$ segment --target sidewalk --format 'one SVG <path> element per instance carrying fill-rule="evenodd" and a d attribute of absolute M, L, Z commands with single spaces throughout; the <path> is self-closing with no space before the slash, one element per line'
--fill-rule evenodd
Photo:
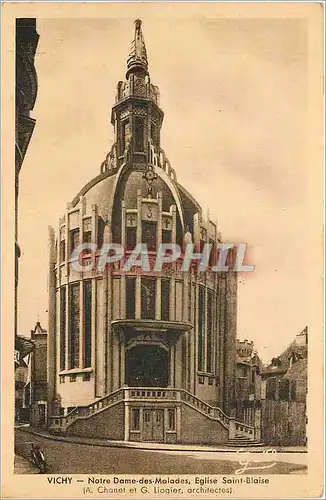
<path fill-rule="evenodd" d="M 36 466 L 26 459 L 20 456 L 15 454 L 14 461 L 14 474 L 37 474 L 40 472 L 39 471 Z"/>
<path fill-rule="evenodd" d="M 75 436 L 61 436 L 50 434 L 43 430 L 35 430 L 28 427 L 18 427 L 17 429 L 22 432 L 28 433 L 48 439 L 86 445 L 94 446 L 137 449 L 150 450 L 196 452 L 212 452 L 237 453 L 241 447 L 231 447 L 226 444 L 224 445 L 211 446 L 207 445 L 191 445 L 177 444 L 157 443 L 145 442 L 123 441 L 117 441 L 94 438 L 90 438 Z M 301 446 L 285 447 L 260 445 L 262 446 L 245 447 L 245 451 L 253 453 L 262 453 L 271 449 L 275 450 L 279 453 L 307 453 L 307 447 Z"/>

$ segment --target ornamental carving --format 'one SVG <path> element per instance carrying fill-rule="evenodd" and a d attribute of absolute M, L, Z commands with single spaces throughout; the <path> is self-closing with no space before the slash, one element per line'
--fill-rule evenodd
<path fill-rule="evenodd" d="M 146 83 L 141 79 L 136 79 L 134 83 L 134 95 L 141 96 L 146 96 L 147 92 L 146 91 Z"/>

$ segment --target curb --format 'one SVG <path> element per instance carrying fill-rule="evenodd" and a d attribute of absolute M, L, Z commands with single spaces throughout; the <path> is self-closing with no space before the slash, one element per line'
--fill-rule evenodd
<path fill-rule="evenodd" d="M 172 448 L 168 445 L 163 448 L 157 448 L 154 443 L 153 447 L 147 446 L 139 446 L 138 443 L 132 444 L 128 442 L 115 442 L 102 440 L 95 440 L 84 438 L 76 438 L 72 436 L 60 436 L 47 434 L 28 427 L 16 427 L 15 429 L 47 439 L 57 441 L 72 443 L 89 446 L 93 446 L 119 448 L 124 448 L 148 451 L 161 451 L 163 452 L 168 451 L 183 452 L 187 453 L 192 452 L 201 452 L 232 453 L 237 453 L 240 448 L 247 452 L 258 453 L 264 453 L 266 450 L 266 446 L 250 447 L 234 447 L 230 448 L 226 447 L 222 448 L 196 448 L 192 449 L 186 448 Z M 294 450 L 280 450 L 276 453 L 307 453 L 307 450 L 302 450 L 298 451 Z"/>

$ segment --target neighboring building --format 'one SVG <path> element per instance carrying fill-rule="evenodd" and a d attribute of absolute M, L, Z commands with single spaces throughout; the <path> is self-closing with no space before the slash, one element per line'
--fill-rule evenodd
<path fill-rule="evenodd" d="M 15 423 L 24 422 L 28 421 L 28 412 L 26 415 L 26 411 L 24 407 L 24 392 L 26 383 L 28 376 L 28 366 L 26 362 L 22 360 L 15 370 Z"/>
<path fill-rule="evenodd" d="M 29 376 L 25 388 L 25 392 L 24 405 L 29 408 L 29 416 L 30 424 L 34 427 L 45 427 L 47 423 L 47 347 L 47 332 L 38 321 L 35 326 L 34 330 L 31 330 L 31 338 L 34 343 L 34 349 L 30 356 L 29 369 Z"/>
<path fill-rule="evenodd" d="M 35 121 L 30 115 L 31 110 L 33 110 L 37 93 L 37 77 L 34 62 L 35 54 L 38 42 L 39 36 L 36 31 L 36 18 L 17 18 L 16 23 L 16 91 L 15 109 L 16 113 L 15 126 L 15 317 L 14 321 L 15 339 L 15 368 L 21 365 L 23 360 L 33 348 L 33 344 L 28 339 L 17 334 L 17 309 L 18 269 L 20 253 L 20 248 L 18 242 L 18 206 L 19 184 L 19 175 L 22 165 L 35 125 Z"/>
<path fill-rule="evenodd" d="M 243 341 L 237 340 L 236 377 L 236 419 L 255 426 L 257 438 L 259 434 L 260 424 L 261 376 L 262 363 L 257 353 L 254 349 L 254 344 L 246 339 Z"/>
<path fill-rule="evenodd" d="M 115 143 L 101 167 L 100 174 L 82 188 L 59 223 L 57 244 L 51 228 L 50 233 L 50 256 L 48 354 L 48 399 L 50 431 L 125 440 L 206 443 L 224 442 L 241 432 L 253 438 L 253 427 L 245 426 L 240 429 L 232 416 L 235 410 L 236 328 L 237 277 L 235 273 L 198 272 L 198 267 L 194 265 L 189 272 L 181 272 L 182 256 L 174 265 L 166 265 L 161 272 L 142 272 L 136 267 L 127 272 L 122 270 L 123 262 L 118 262 L 105 273 L 95 270 L 75 272 L 71 260 L 72 251 L 82 242 L 96 242 L 99 248 L 105 243 L 120 242 L 129 254 L 138 242 L 148 244 L 151 263 L 161 242 L 183 243 L 192 239 L 198 252 L 205 242 L 216 243 L 221 241 L 216 225 L 203 217 L 201 206 L 179 183 L 161 146 L 160 136 L 163 116 L 159 103 L 159 89 L 151 83 L 140 20 L 135 23 L 135 35 L 127 65 L 126 81 L 118 83 L 116 102 L 112 110 L 111 120 L 115 133 Z M 84 253 L 84 262 L 98 261 L 99 250 L 96 255 Z"/>
<path fill-rule="evenodd" d="M 299 445 L 306 444 L 307 404 L 307 371 L 308 337 L 306 328 L 303 332 L 299 333 L 284 352 L 278 357 L 272 359 L 271 364 L 262 371 L 262 439 L 265 443 L 284 445 Z"/>

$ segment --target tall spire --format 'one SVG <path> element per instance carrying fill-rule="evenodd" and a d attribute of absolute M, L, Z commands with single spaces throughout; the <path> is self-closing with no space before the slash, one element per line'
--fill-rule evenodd
<path fill-rule="evenodd" d="M 127 62 L 127 69 L 126 78 L 128 79 L 130 73 L 137 72 L 148 73 L 148 64 L 146 48 L 144 39 L 141 28 L 142 23 L 140 19 L 135 19 L 135 29 L 134 38 L 131 45 L 131 50 Z"/>

